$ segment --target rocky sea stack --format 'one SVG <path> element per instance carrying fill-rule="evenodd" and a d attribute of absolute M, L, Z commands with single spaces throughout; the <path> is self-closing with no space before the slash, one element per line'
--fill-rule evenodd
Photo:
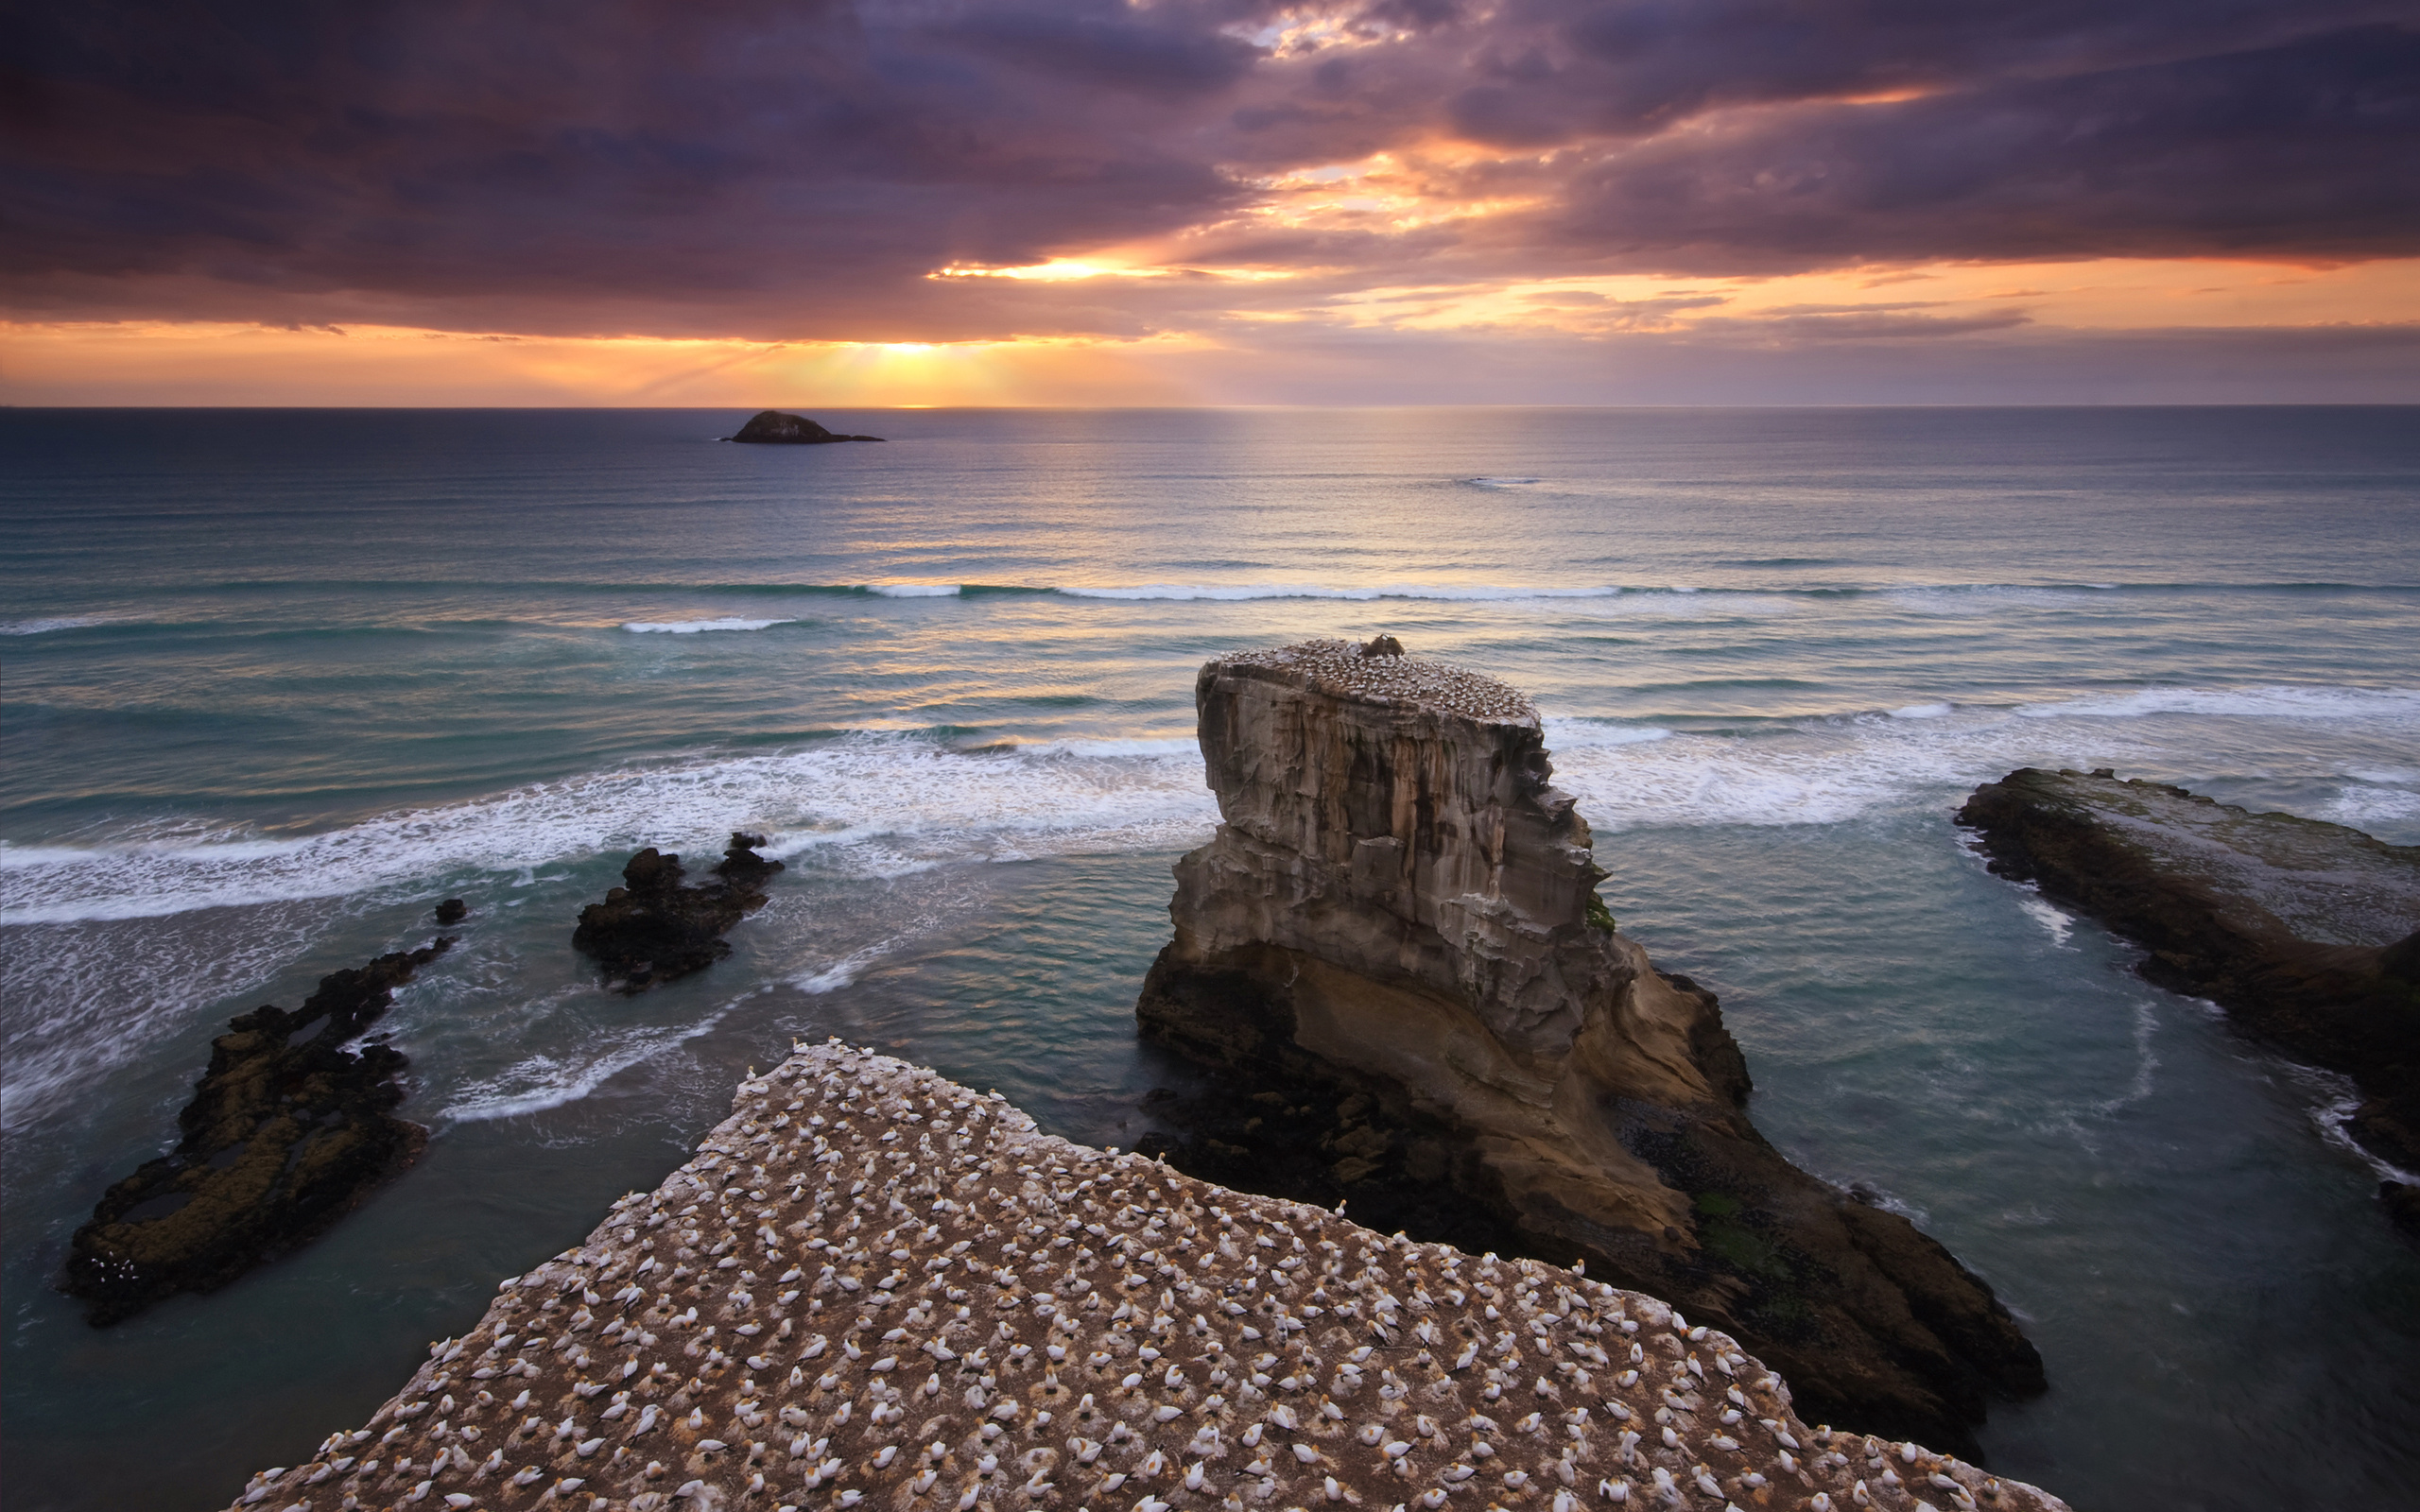
<path fill-rule="evenodd" d="M 733 442 L 791 444 L 821 444 L 856 441 L 880 442 L 884 438 L 835 433 L 808 418 L 768 409 L 752 417 L 737 433 L 722 439 Z"/>
<path fill-rule="evenodd" d="M 604 901 L 582 909 L 573 936 L 574 948 L 598 961 L 617 988 L 629 994 L 703 969 L 731 954 L 722 935 L 766 902 L 769 878 L 785 869 L 782 863 L 765 859 L 753 849 L 767 843 L 764 836 L 734 832 L 724 855 L 708 882 L 686 886 L 680 856 L 649 847 L 636 853 L 623 869 L 625 885 L 610 889 Z"/>
<path fill-rule="evenodd" d="M 176 1149 L 111 1187 L 71 1241 L 62 1288 L 86 1301 L 93 1325 L 113 1324 L 177 1292 L 207 1292 L 318 1236 L 420 1154 L 428 1131 L 391 1115 L 406 1094 L 397 1078 L 407 1063 L 404 1055 L 380 1042 L 342 1049 L 387 1010 L 395 988 L 454 942 L 441 937 L 424 949 L 381 956 L 365 967 L 330 973 L 295 1012 L 266 1005 L 231 1021 L 179 1122 L 183 1134 Z M 315 1022 L 319 1033 L 297 1040 Z"/>
<path fill-rule="evenodd" d="M 2169 784 L 2118 778 L 2106 767 L 2090 773 L 2023 768 L 1977 790 L 1957 819 L 1976 831 L 1995 874 L 2037 885 L 2046 897 L 2091 915 L 2148 952 L 2137 970 L 2154 984 L 2216 1002 L 2238 1026 L 2295 1057 L 2349 1076 L 2362 1094 L 2347 1128 L 2365 1150 L 2401 1173 L 2420 1173 L 2420 847 L 2394 846 L 2344 826 L 2276 813 L 2255 814 Z M 2378 1194 L 2391 1219 L 2420 1239 L 2420 1181 L 2387 1179 Z"/>
<path fill-rule="evenodd" d="M 1746 1118 L 1749 1074 L 1710 992 L 1657 970 L 1604 910 L 1588 827 L 1552 775 L 1535 708 L 1494 679 L 1409 657 L 1385 637 L 1366 647 L 1321 641 L 1210 662 L 1197 680 L 1201 747 L 1224 819 L 1211 843 L 1178 862 L 1173 939 L 1152 966 L 1136 1009 L 1144 1035 L 1219 1072 L 1219 1094 L 1159 1105 L 1186 1136 L 1167 1147 L 1177 1165 L 1208 1178 L 1349 1210 L 1363 1222 L 1563 1261 L 1665 1299 L 1732 1332 L 1788 1376 L 1807 1417 L 1971 1452 L 1988 1400 L 2043 1390 L 2041 1360 L 1986 1285 L 1910 1224 L 1797 1171 Z"/>

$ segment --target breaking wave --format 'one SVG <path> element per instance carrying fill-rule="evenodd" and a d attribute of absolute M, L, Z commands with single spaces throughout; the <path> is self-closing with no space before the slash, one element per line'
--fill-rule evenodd
<path fill-rule="evenodd" d="M 797 622 L 790 619 L 752 619 L 726 617 L 710 619 L 668 622 L 632 622 L 624 624 L 622 628 L 632 633 L 656 633 L 685 634 L 720 631 L 752 631 Z"/>

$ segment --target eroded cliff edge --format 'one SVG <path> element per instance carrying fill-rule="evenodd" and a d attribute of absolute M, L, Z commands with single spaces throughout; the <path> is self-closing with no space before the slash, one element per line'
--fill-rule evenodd
<path fill-rule="evenodd" d="M 1349 1201 L 1363 1222 L 1448 1228 L 1464 1244 L 1493 1228 L 1507 1247 L 1568 1261 L 1719 1321 L 1789 1375 L 1810 1417 L 1973 1451 L 1988 1399 L 2043 1390 L 2041 1360 L 1986 1285 L 1911 1225 L 1797 1171 L 1744 1116 L 1750 1077 L 1711 993 L 1659 971 L 1602 911 L 1589 831 L 1569 796 L 1555 789 L 1536 711 L 1509 686 L 1456 668 L 1332 641 L 1210 662 L 1196 682 L 1201 751 L 1224 819 L 1213 841 L 1178 862 L 1173 936 L 1150 972 L 1136 1010 L 1145 1036 L 1227 1074 L 1229 1094 L 1162 1110 L 1189 1131 L 1170 1158 L 1205 1177 L 1289 1196 Z M 1314 1156 L 1303 1136 L 1331 1109 L 1347 1115 Z"/>
<path fill-rule="evenodd" d="M 2113 771 L 2020 769 L 1978 788 L 1957 818 L 1977 833 L 1994 873 L 2037 885 L 2047 897 L 2089 914 L 2148 952 L 2136 969 L 2152 983 L 2219 1003 L 2235 1024 L 2299 1059 L 2348 1075 L 2362 1094 L 2347 1130 L 2373 1156 L 2401 1173 L 2420 1172 L 2420 847 L 2394 846 L 2347 827 L 2279 813 L 2256 814 L 2164 782 L 2117 779 Z M 2420 1183 L 2387 1178 L 2377 1193 L 2391 1219 L 2420 1239 Z"/>

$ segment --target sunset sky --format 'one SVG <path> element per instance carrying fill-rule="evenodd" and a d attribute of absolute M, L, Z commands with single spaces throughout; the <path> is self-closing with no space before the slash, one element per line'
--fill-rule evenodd
<path fill-rule="evenodd" d="M 154 2 L 21 8 L 0 48 L 0 249 L 6 256 L 0 399 L 14 404 L 792 404 L 2420 401 L 2420 31 L 2408 0 L 1398 0 L 1290 7 L 1240 0 L 615 0 L 325 4 Z"/>

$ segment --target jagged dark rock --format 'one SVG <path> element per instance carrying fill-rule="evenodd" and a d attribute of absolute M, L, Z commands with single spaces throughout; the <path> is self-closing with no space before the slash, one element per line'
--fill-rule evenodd
<path fill-rule="evenodd" d="M 2217 1003 L 2238 1026 L 2294 1057 L 2351 1077 L 2363 1098 L 2347 1127 L 2362 1147 L 2403 1172 L 2420 1171 L 2420 847 L 2394 846 L 2344 826 L 2276 813 L 2255 814 L 2169 784 L 2118 778 L 2106 767 L 2088 773 L 2024 768 L 1977 789 L 1957 818 L 1977 833 L 1992 870 L 2097 919 L 2147 952 L 2137 971 L 2153 983 Z M 2420 1240 L 2420 1186 L 2390 1180 L 2380 1187 L 2384 1209 L 2404 1231 Z"/>
<path fill-rule="evenodd" d="M 574 947 L 597 960 L 622 991 L 631 992 L 704 969 L 731 953 L 721 936 L 767 901 L 766 884 L 785 868 L 755 853 L 764 836 L 735 832 L 710 882 L 684 887 L 681 857 L 649 848 L 636 853 L 624 868 L 625 886 L 611 889 L 603 902 L 584 908 L 573 936 Z"/>
<path fill-rule="evenodd" d="M 449 925 L 460 922 L 468 914 L 467 904 L 461 899 L 447 899 L 439 903 L 434 910 L 435 920 L 441 925 Z"/>
<path fill-rule="evenodd" d="M 834 433 L 808 418 L 768 409 L 755 415 L 735 434 L 723 439 L 734 442 L 791 444 L 821 444 L 856 441 L 878 442 L 885 438 L 879 437 Z"/>
<path fill-rule="evenodd" d="M 423 950 L 383 955 L 365 967 L 332 972 L 294 1013 L 267 1005 L 232 1020 L 179 1123 L 184 1134 L 177 1147 L 110 1188 L 71 1241 L 62 1289 L 85 1300 L 95 1327 L 119 1322 L 175 1292 L 207 1292 L 316 1237 L 418 1156 L 428 1131 L 391 1115 L 406 1094 L 397 1080 L 407 1059 L 383 1042 L 341 1049 L 384 1013 L 395 988 L 454 942 L 441 937 Z M 298 1033 L 323 1020 L 318 1034 L 295 1043 Z"/>
<path fill-rule="evenodd" d="M 1143 1035 L 1212 1070 L 1206 1094 L 1155 1097 L 1148 1110 L 1178 1132 L 1151 1143 L 1182 1169 L 1229 1185 L 1333 1206 L 1375 1228 L 1588 1267 L 1730 1331 L 1787 1375 L 1808 1417 L 1972 1452 L 1988 1400 L 2043 1390 L 2041 1360 L 1987 1286 L 1910 1223 L 1797 1171 L 1747 1120 L 1748 1070 L 1710 992 L 1655 968 L 1598 901 L 1591 837 L 1570 797 L 1554 789 L 1535 708 L 1504 684 L 1430 662 L 1317 642 L 1209 662 L 1196 683 L 1201 747 L 1224 821 L 1211 843 L 1178 862 L 1173 939 L 1153 964 L 1136 1008 Z"/>

